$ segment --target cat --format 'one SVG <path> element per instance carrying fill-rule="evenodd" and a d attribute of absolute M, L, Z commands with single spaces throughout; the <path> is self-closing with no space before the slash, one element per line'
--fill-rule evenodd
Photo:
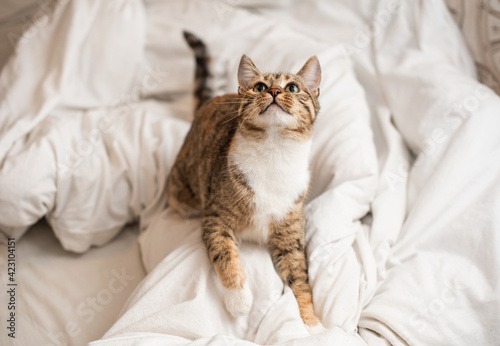
<path fill-rule="evenodd" d="M 167 181 L 168 204 L 184 217 L 201 217 L 202 237 L 212 263 L 225 291 L 224 298 L 226 308 L 234 317 L 249 313 L 253 298 L 239 258 L 238 245 L 242 239 L 269 245 L 279 275 L 291 288 L 297 300 L 301 318 L 311 332 L 315 328 L 319 331 L 324 330 L 313 310 L 312 293 L 308 277 L 304 232 L 305 228 L 304 203 L 308 189 L 310 176 L 308 164 L 313 126 L 320 108 L 318 101 L 321 70 L 317 56 L 311 57 L 297 74 L 279 73 L 261 73 L 250 58 L 245 55 L 241 58 L 238 71 L 238 94 L 228 94 L 210 100 L 207 84 L 209 58 L 205 44 L 193 34 L 184 31 L 185 39 L 194 51 L 196 59 L 195 95 L 197 102 L 195 117 L 191 128 L 177 157 Z"/>

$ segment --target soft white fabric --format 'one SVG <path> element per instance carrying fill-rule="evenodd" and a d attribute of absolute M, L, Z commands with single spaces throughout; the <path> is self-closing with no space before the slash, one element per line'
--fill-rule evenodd
<path fill-rule="evenodd" d="M 101 337 L 114 323 L 127 299 L 146 274 L 140 259 L 140 250 L 137 240 L 137 227 L 133 226 L 127 227 L 111 242 L 105 246 L 91 249 L 84 254 L 78 255 L 64 250 L 46 222 L 39 222 L 28 231 L 26 236 L 16 242 L 16 307 L 15 311 L 16 327 L 15 339 L 11 338 L 5 332 L 0 333 L 0 345 L 85 345 L 90 341 Z M 4 288 L 9 283 L 7 273 L 7 262 L 0 259 L 0 283 Z M 0 305 L 7 307 L 10 299 L 10 295 L 2 293 L 0 297 Z M 8 254 L 7 244 L 0 244 L 0 253 Z M 3 312 L 2 317 L 9 318 Z"/>
<path fill-rule="evenodd" d="M 455 24 L 441 1 L 375 1 L 355 0 L 283 2 L 128 1 L 110 2 L 61 2 L 37 40 L 30 41 L 10 59 L 0 76 L 0 228 L 5 234 L 18 236 L 44 214 L 65 248 L 80 252 L 110 240 L 126 222 L 139 218 L 143 232 L 140 241 L 145 267 L 150 273 L 122 310 L 121 316 L 97 344 L 281 344 L 399 345 L 410 344 L 498 344 L 499 288 L 498 280 L 499 228 L 499 98 L 474 80 L 474 68 Z M 311 338 L 301 321 L 293 293 L 279 280 L 265 247 L 248 244 L 242 245 L 241 254 L 254 299 L 250 313 L 235 320 L 225 309 L 222 290 L 201 242 L 199 220 L 183 220 L 165 207 L 164 181 L 188 127 L 191 112 L 190 91 L 193 75 L 193 55 L 182 40 L 181 29 L 193 30 L 211 49 L 212 85 L 217 94 L 236 91 L 236 68 L 242 53 L 250 55 L 262 71 L 297 71 L 308 57 L 316 53 L 324 69 L 320 100 L 322 108 L 313 144 L 311 189 L 306 209 L 309 268 L 316 310 L 329 332 Z M 164 99 L 137 102 L 138 95 Z M 85 155 L 70 155 L 82 144 Z M 349 57 L 361 86 L 356 82 Z"/>
<path fill-rule="evenodd" d="M 380 81 L 396 124 L 416 158 L 409 172 L 407 219 L 386 266 L 387 276 L 362 314 L 360 325 L 384 336 L 393 344 L 485 344 L 498 344 L 500 337 L 498 330 L 500 319 L 499 253 L 500 203 L 500 119 L 499 115 L 500 99 L 494 92 L 471 77 L 470 62 L 457 59 L 458 55 L 446 49 L 455 33 L 437 36 L 431 25 L 441 18 L 449 23 L 450 18 L 441 2 L 422 2 L 419 7 L 404 5 L 383 34 L 375 38 Z M 388 47 L 404 41 L 400 55 Z"/>
<path fill-rule="evenodd" d="M 49 7 L 55 12 L 35 34 L 26 33 L 18 39 L 16 50 L 0 74 L 0 165 L 0 230 L 7 236 L 20 237 L 29 226 L 45 216 L 65 249 L 78 252 L 86 251 L 91 245 L 102 245 L 116 235 L 125 224 L 136 219 L 140 213 L 148 213 L 152 204 L 161 206 L 166 202 L 162 191 L 165 178 L 189 125 L 175 119 L 190 111 L 190 102 L 165 103 L 139 101 L 140 96 L 167 77 L 164 70 L 143 63 L 146 30 L 144 8 L 140 1 L 123 1 L 110 3 L 97 1 L 83 2 L 60 2 Z"/>

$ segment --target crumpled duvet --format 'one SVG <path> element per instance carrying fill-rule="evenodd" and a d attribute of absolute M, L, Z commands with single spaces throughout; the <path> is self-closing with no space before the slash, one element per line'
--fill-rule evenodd
<path fill-rule="evenodd" d="M 255 2 L 147 1 L 120 0 L 109 4 L 96 1 L 59 3 L 45 28 L 34 37 L 24 37 L 0 75 L 0 229 L 4 235 L 20 237 L 28 227 L 44 216 L 65 248 L 78 253 L 111 240 L 126 223 L 139 219 L 142 234 L 140 240 L 145 268 L 150 272 L 123 308 L 122 315 L 97 344 L 311 344 L 372 345 L 382 344 L 498 344 L 498 277 L 499 179 L 499 97 L 474 79 L 474 70 L 459 33 L 441 1 L 396 2 L 392 1 L 307 1 L 291 6 Z M 183 220 L 166 207 L 164 182 L 192 118 L 191 90 L 195 62 L 180 33 L 184 28 L 196 33 L 206 42 L 212 54 L 212 87 L 216 94 L 236 91 L 236 65 L 244 52 L 265 70 L 296 71 L 310 55 L 318 55 L 323 71 L 320 102 L 322 107 L 315 134 L 311 165 L 312 181 L 306 209 L 309 270 L 316 310 L 329 332 L 310 337 L 301 321 L 293 294 L 278 278 L 266 248 L 243 243 L 241 256 L 255 300 L 250 314 L 234 320 L 224 308 L 220 286 L 201 242 L 199 220 Z"/>

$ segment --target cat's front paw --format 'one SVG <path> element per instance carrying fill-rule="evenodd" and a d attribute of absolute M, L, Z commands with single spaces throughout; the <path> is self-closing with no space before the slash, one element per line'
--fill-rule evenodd
<path fill-rule="evenodd" d="M 315 335 L 323 333 L 324 332 L 328 330 L 318 321 L 319 323 L 313 326 L 307 325 L 306 326 L 308 330 L 310 335 Z"/>
<path fill-rule="evenodd" d="M 235 317 L 241 316 L 246 314 L 249 312 L 252 305 L 253 299 L 252 293 L 247 283 L 245 283 L 242 289 L 238 290 L 234 289 L 226 289 L 224 299 L 227 310 Z"/>

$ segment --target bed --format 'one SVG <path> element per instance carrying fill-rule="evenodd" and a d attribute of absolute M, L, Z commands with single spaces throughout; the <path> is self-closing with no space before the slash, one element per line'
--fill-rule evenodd
<path fill-rule="evenodd" d="M 2 345 L 253 345 L 500 345 L 500 113 L 497 30 L 500 7 L 497 1 L 383 1 L 352 0 L 287 2 L 232 0 L 199 0 L 33 1 L 6 1 L 0 5 L 0 253 L 1 291 Z M 166 203 L 165 179 L 192 121 L 194 58 L 181 33 L 188 29 L 203 39 L 211 54 L 211 87 L 216 95 L 237 91 L 236 69 L 242 53 L 250 56 L 262 70 L 297 71 L 307 58 L 317 54 L 323 70 L 320 101 L 322 107 L 314 137 L 311 165 L 312 179 L 306 207 L 306 235 L 310 277 L 316 311 L 328 331 L 311 336 L 300 319 L 293 293 L 277 276 L 267 249 L 253 244 L 241 244 L 242 261 L 255 299 L 250 314 L 235 319 L 225 310 L 218 282 L 201 241 L 199 220 L 182 220 Z"/>

